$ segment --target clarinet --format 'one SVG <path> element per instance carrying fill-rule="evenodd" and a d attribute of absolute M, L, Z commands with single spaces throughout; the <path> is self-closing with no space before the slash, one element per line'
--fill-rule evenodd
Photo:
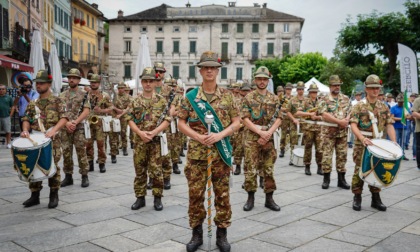
<path fill-rule="evenodd" d="M 157 123 L 157 127 L 161 124 L 165 116 L 167 115 L 168 111 L 169 110 L 175 96 L 175 92 L 172 88 L 170 95 L 169 94 L 169 99 L 168 103 L 165 108 Z"/>

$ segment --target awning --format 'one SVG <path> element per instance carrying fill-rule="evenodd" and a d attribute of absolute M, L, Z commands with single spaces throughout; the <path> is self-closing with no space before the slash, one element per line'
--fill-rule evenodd
<path fill-rule="evenodd" d="M 32 66 L 30 65 L 17 60 L 3 55 L 0 55 L 0 67 L 10 68 L 16 70 L 26 72 L 34 72 L 34 70 Z"/>

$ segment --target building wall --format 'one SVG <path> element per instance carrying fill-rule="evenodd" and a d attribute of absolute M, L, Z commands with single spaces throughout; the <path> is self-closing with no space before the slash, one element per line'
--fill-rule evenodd
<path fill-rule="evenodd" d="M 22 26 L 26 28 L 28 28 L 27 10 L 27 6 L 21 1 L 15 1 L 11 0 L 10 2 L 9 15 L 9 20 L 10 30 L 12 30 L 16 23 L 17 21 Z"/>
<path fill-rule="evenodd" d="M 72 36 L 71 32 L 72 28 L 72 23 L 73 21 L 71 15 L 71 5 L 69 0 L 54 0 L 54 13 L 56 13 L 54 16 L 54 22 L 55 42 L 59 58 L 65 57 L 69 60 L 73 59 L 72 58 L 71 48 L 72 44 Z"/>
<path fill-rule="evenodd" d="M 43 29 L 44 33 L 43 40 L 43 49 L 47 51 L 47 52 L 51 52 L 51 43 L 55 43 L 54 24 L 54 1 L 52 0 L 43 0 L 42 18 L 44 22 L 43 23 Z"/>

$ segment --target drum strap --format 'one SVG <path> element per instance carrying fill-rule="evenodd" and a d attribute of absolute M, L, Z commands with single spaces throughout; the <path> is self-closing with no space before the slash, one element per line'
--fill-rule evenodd
<path fill-rule="evenodd" d="M 369 119 L 371 120 L 372 124 L 373 134 L 373 138 L 377 139 L 382 138 L 382 132 L 379 132 L 377 125 L 378 120 L 377 119 L 374 114 L 370 111 L 368 111 L 369 115 Z M 367 104 L 367 99 L 366 99 L 362 101 L 365 102 L 363 103 Z"/>
<path fill-rule="evenodd" d="M 42 133 L 45 133 L 46 132 L 41 117 L 41 112 L 38 106 L 35 105 L 36 118 L 37 118 L 40 129 Z M 36 102 L 38 99 L 35 100 L 35 101 Z"/>

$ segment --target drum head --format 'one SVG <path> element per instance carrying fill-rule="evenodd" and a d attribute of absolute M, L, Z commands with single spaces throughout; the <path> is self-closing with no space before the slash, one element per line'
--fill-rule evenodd
<path fill-rule="evenodd" d="M 401 147 L 397 144 L 391 141 L 384 139 L 371 139 L 371 141 L 376 145 L 371 145 L 367 147 L 368 150 L 376 156 L 383 159 L 391 160 L 395 160 L 400 159 L 403 155 L 403 151 Z"/>
<path fill-rule="evenodd" d="M 295 156 L 302 157 L 304 156 L 304 149 L 302 148 L 295 148 L 293 151 L 293 153 Z"/>
<path fill-rule="evenodd" d="M 34 147 L 34 144 L 27 138 L 25 138 L 19 137 L 12 142 L 12 146 L 16 148 L 30 148 Z M 46 138 L 43 133 L 35 133 L 37 134 L 32 134 L 30 135 L 31 139 L 37 143 L 37 145 L 41 145 L 41 146 L 47 143 L 52 140 L 50 138 Z"/>

